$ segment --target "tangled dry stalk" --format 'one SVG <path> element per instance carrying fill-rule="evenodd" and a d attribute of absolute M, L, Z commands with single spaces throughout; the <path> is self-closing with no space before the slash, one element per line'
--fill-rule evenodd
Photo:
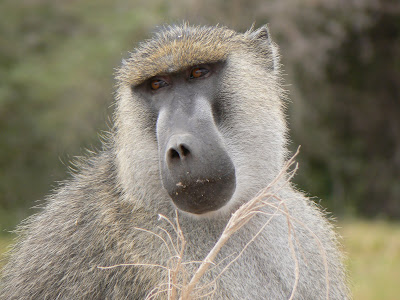
<path fill-rule="evenodd" d="M 290 215 L 284 200 L 278 196 L 278 192 L 291 181 L 298 168 L 295 158 L 299 152 L 299 148 L 289 161 L 288 160 L 274 180 L 265 188 L 258 193 L 255 197 L 248 202 L 242 205 L 231 217 L 219 239 L 203 261 L 199 262 L 185 262 L 183 261 L 186 242 L 182 231 L 179 224 L 178 212 L 176 210 L 176 217 L 175 224 L 165 216 L 161 215 L 159 217 L 171 226 L 176 236 L 175 243 L 170 233 L 162 227 L 158 227 L 167 235 L 168 241 L 160 235 L 151 231 L 139 228 L 137 230 L 145 231 L 156 236 L 161 239 L 168 249 L 170 256 L 167 266 L 156 264 L 142 264 L 138 263 L 113 265 L 114 266 L 98 267 L 101 269 L 108 269 L 123 266 L 144 266 L 161 268 L 167 271 L 168 275 L 168 282 L 162 284 L 154 288 L 147 296 L 145 300 L 155 299 L 160 296 L 166 294 L 168 300 L 187 300 L 197 298 L 203 298 L 212 295 L 217 281 L 221 276 L 244 252 L 247 248 L 257 237 L 277 214 L 286 216 L 288 227 L 288 240 L 292 258 L 295 264 L 295 280 L 289 300 L 294 299 L 295 292 L 299 281 L 299 262 L 295 250 L 296 237 L 293 222 L 301 226 L 311 233 L 317 244 L 322 255 L 325 270 L 326 290 L 326 299 L 329 299 L 329 286 L 328 265 L 325 251 L 319 239 L 307 225 Z M 202 277 L 211 265 L 215 265 L 214 260 L 222 248 L 231 237 L 236 232 L 244 226 L 257 214 L 265 214 L 262 209 L 268 206 L 274 208 L 274 213 L 269 215 L 269 217 L 259 230 L 242 249 L 223 269 L 212 281 L 203 286 L 197 287 Z M 184 265 L 196 263 L 200 265 L 188 281 L 188 274 Z M 206 290 L 209 292 L 201 293 L 202 290 Z M 273 199 L 277 200 L 277 202 L 271 201 Z"/>

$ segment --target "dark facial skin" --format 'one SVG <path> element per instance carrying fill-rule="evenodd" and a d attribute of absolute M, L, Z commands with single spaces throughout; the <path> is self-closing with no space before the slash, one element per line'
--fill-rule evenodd
<path fill-rule="evenodd" d="M 181 210 L 195 214 L 202 214 L 217 210 L 225 205 L 233 195 L 236 185 L 235 169 L 231 159 L 225 149 L 217 124 L 221 119 L 218 103 L 219 99 L 218 94 L 221 73 L 223 68 L 222 62 L 217 64 L 198 65 L 178 73 L 153 77 L 141 85 L 140 90 L 150 108 L 157 116 L 156 130 L 158 145 L 162 184 L 177 207 Z"/>

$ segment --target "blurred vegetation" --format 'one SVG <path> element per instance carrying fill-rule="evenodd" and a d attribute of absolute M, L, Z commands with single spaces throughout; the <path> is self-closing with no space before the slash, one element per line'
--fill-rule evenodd
<path fill-rule="evenodd" d="M 67 177 L 67 166 L 72 157 L 84 153 L 86 148 L 95 149 L 100 146 L 98 135 L 102 130 L 107 130 L 108 116 L 112 114 L 113 88 L 113 70 L 139 41 L 149 36 L 157 25 L 187 20 L 194 24 L 223 24 L 242 31 L 248 29 L 255 21 L 257 26 L 269 22 L 273 36 L 280 46 L 288 87 L 292 101 L 289 105 L 293 149 L 301 143 L 300 170 L 296 179 L 300 188 L 322 199 L 321 204 L 337 215 L 349 215 L 392 218 L 400 218 L 400 6 L 397 1 L 361 0 L 287 0 L 273 1 L 257 0 L 153 1 L 129 0 L 107 1 L 2 0 L 0 7 L 0 231 L 11 230 L 20 220 L 33 212 L 29 208 L 42 203 L 45 194 L 61 180 Z"/>

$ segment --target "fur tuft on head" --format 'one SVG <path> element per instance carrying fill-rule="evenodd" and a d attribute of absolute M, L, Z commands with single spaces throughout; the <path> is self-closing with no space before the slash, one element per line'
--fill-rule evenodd
<path fill-rule="evenodd" d="M 155 34 L 153 38 L 141 43 L 124 63 L 117 73 L 117 79 L 120 86 L 126 84 L 135 86 L 154 76 L 177 72 L 189 67 L 201 64 L 212 63 L 219 61 L 225 61 L 232 52 L 249 45 L 256 40 L 263 40 L 256 34 L 261 30 L 265 30 L 266 25 L 255 31 L 251 29 L 244 34 L 236 32 L 223 26 L 190 26 L 187 22 L 180 25 L 170 25 L 162 27 Z M 272 43 L 268 34 L 268 42 L 267 49 L 271 48 Z M 265 50 L 266 55 L 274 51 L 271 50 Z"/>

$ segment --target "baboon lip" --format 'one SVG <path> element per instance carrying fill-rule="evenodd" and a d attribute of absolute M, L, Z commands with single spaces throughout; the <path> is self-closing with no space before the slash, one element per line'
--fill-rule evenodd
<path fill-rule="evenodd" d="M 178 181 L 171 189 L 167 189 L 172 200 L 178 208 L 184 211 L 196 214 L 201 214 L 217 210 L 224 206 L 231 198 L 236 188 L 235 177 L 234 173 L 228 176 L 215 178 L 196 179 L 190 182 Z"/>

